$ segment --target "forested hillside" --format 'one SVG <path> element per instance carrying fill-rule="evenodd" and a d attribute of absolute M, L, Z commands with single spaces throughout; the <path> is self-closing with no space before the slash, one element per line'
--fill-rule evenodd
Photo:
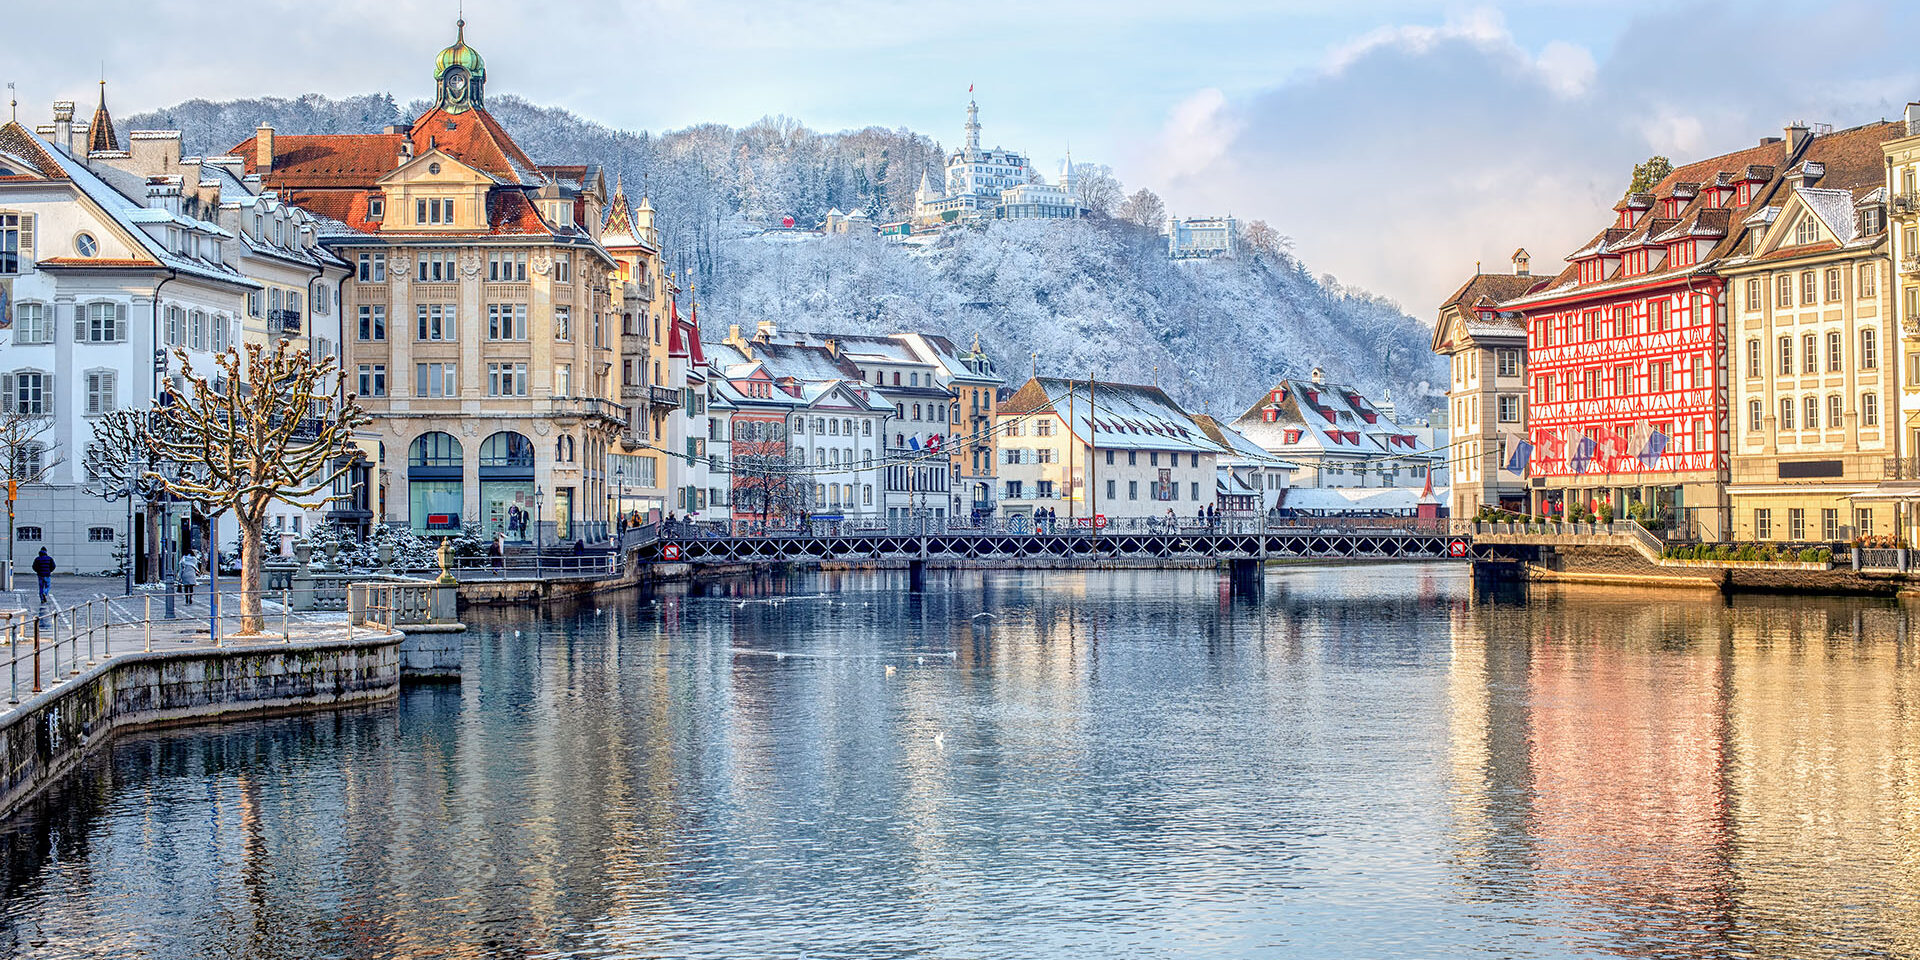
<path fill-rule="evenodd" d="M 1319 367 L 1378 396 L 1390 389 L 1403 412 L 1432 410 L 1444 367 L 1428 350 L 1428 328 L 1389 302 L 1308 272 L 1272 234 L 1242 257 L 1204 262 L 1171 263 L 1156 232 L 1120 216 L 1075 222 L 997 222 L 955 230 L 922 248 L 861 236 L 767 235 L 763 230 L 788 215 L 806 226 L 832 209 L 864 210 L 878 222 L 906 216 L 923 170 L 938 175 L 945 148 L 926 135 L 877 127 L 824 135 L 785 118 L 769 118 L 739 130 L 714 123 L 661 134 L 617 130 L 507 95 L 495 95 L 488 107 L 530 154 L 543 162 L 598 162 L 633 195 L 648 194 L 656 206 L 669 266 L 697 283 L 708 337 L 769 319 L 790 328 L 872 331 L 927 330 L 967 342 L 977 333 L 1011 378 L 1035 366 L 1047 373 L 1158 382 L 1182 401 L 1217 414 L 1238 413 L 1272 382 Z M 266 121 L 282 133 L 370 132 L 424 111 L 426 103 L 399 105 L 387 94 L 334 100 L 312 95 L 293 100 L 192 101 L 124 120 L 127 129 L 181 129 L 189 152 L 224 153 Z"/>

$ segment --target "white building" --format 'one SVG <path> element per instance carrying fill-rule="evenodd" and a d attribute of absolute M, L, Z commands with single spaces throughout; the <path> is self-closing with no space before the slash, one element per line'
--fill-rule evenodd
<path fill-rule="evenodd" d="M 0 128 L 0 393 L 6 410 L 51 415 L 54 424 L 43 445 L 21 450 L 9 473 L 30 476 L 42 465 L 58 460 L 43 482 L 21 488 L 12 547 L 21 563 L 46 546 L 65 571 L 102 572 L 119 567 L 114 554 L 129 546 L 127 505 L 105 500 L 86 470 L 94 417 L 119 408 L 146 408 L 179 374 L 170 349 L 185 348 L 199 371 L 212 370 L 212 354 L 239 340 L 250 297 L 265 288 L 230 265 L 240 238 L 220 224 L 182 212 L 177 187 L 160 184 L 156 194 L 129 195 L 106 182 L 83 162 L 90 146 L 116 150 L 103 102 L 92 131 L 99 141 L 89 144 L 89 127 L 74 123 L 72 102 L 59 102 L 44 138 L 13 121 Z M 175 510 L 172 537 L 205 549 L 205 520 Z M 132 524 L 131 547 L 140 557 L 160 531 L 159 519 L 137 514 Z M 229 518 L 217 536 L 224 547 L 236 530 Z"/>
<path fill-rule="evenodd" d="M 937 186 L 925 172 L 915 196 L 914 224 L 927 226 L 986 217 L 1006 219 L 1066 219 L 1085 215 L 1076 198 L 1070 157 L 1057 184 L 1048 184 L 1038 176 L 1026 156 L 1004 148 L 981 149 L 977 102 L 969 101 L 964 146 L 948 156 L 943 183 Z"/>
<path fill-rule="evenodd" d="M 1169 511 L 1186 519 L 1216 502 L 1218 461 L 1233 452 L 1213 440 L 1204 427 L 1156 386 L 1032 378 L 1002 404 L 995 417 L 1001 448 L 1002 511 L 1004 516 L 1031 516 L 1036 510 L 1051 509 L 1060 521 L 1086 520 L 1093 517 L 1163 519 Z"/>
<path fill-rule="evenodd" d="M 1236 252 L 1239 240 L 1239 227 L 1236 219 L 1231 217 L 1180 218 L 1172 216 L 1169 220 L 1167 233 L 1170 257 L 1175 259 L 1204 258 L 1225 255 L 1231 256 Z"/>
<path fill-rule="evenodd" d="M 1327 383 L 1317 367 L 1310 382 L 1282 381 L 1239 417 L 1232 426 L 1269 453 L 1299 465 L 1292 487 L 1426 487 L 1430 471 L 1445 464 L 1444 450 L 1435 450 L 1425 431 L 1403 426 L 1352 387 Z M 1443 477 L 1433 477 L 1435 486 L 1443 485 Z"/>

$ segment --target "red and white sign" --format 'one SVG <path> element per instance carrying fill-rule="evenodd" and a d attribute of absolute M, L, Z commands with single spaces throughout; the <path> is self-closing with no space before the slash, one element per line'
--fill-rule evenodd
<path fill-rule="evenodd" d="M 681 552 L 677 544 L 670 543 L 663 546 L 662 555 L 665 560 L 672 561 L 680 560 Z"/>
<path fill-rule="evenodd" d="M 1103 514 L 1096 514 L 1093 519 L 1095 529 L 1105 528 L 1108 524 L 1108 518 Z"/>
<path fill-rule="evenodd" d="M 1468 552 L 1468 545 L 1466 541 L 1455 539 L 1450 542 L 1449 547 L 1449 555 L 1456 558 L 1462 558 L 1467 556 Z"/>

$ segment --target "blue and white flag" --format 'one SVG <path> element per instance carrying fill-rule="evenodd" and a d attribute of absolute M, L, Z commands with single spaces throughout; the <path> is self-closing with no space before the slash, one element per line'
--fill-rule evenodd
<path fill-rule="evenodd" d="M 1515 438 L 1510 447 L 1510 454 L 1505 466 L 1505 471 L 1525 478 L 1533 451 L 1533 444 L 1523 439 Z"/>
<path fill-rule="evenodd" d="M 1577 473 L 1585 473 L 1590 465 L 1597 447 L 1596 441 L 1591 437 L 1582 436 L 1577 440 L 1570 458 L 1570 468 Z"/>
<path fill-rule="evenodd" d="M 908 440 L 910 449 L 914 451 L 919 451 L 921 448 L 920 440 L 916 437 L 909 437 Z"/>
<path fill-rule="evenodd" d="M 1668 436 L 1659 430 L 1650 430 L 1645 445 L 1637 452 L 1637 457 L 1643 467 L 1653 468 L 1666 450 L 1669 440 Z"/>

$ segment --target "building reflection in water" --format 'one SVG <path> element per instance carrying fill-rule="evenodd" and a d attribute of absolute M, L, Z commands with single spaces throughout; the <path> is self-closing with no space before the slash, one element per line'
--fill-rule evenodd
<path fill-rule="evenodd" d="M 1829 955 L 1841 944 L 1871 944 L 1886 955 L 1913 955 L 1920 944 L 1920 798 L 1920 714 L 1909 612 L 1892 605 L 1802 598 L 1690 598 L 1534 587 L 1524 601 L 1483 590 L 1452 603 L 1449 696 L 1454 861 L 1464 888 L 1489 901 L 1528 901 L 1579 937 L 1578 952 L 1691 957 Z"/>

